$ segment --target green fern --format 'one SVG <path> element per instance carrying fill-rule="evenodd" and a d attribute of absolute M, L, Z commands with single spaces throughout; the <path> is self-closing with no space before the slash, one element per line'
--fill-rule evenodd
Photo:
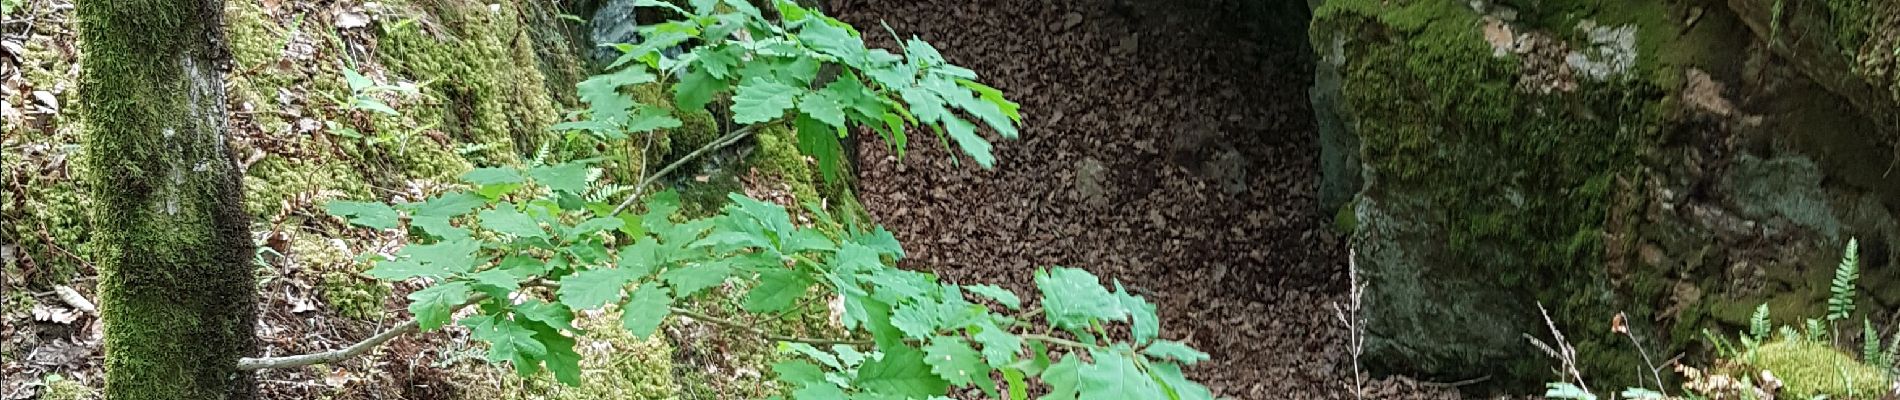
<path fill-rule="evenodd" d="M 1829 332 L 1819 320 L 1810 318 L 1806 320 L 1806 339 L 1811 342 L 1818 343 L 1827 342 Z"/>
<path fill-rule="evenodd" d="M 1895 332 L 1889 340 L 1883 359 L 1886 364 L 1877 366 L 1888 368 L 1893 376 L 1900 379 L 1900 332 Z"/>
<path fill-rule="evenodd" d="M 1739 355 L 1735 350 L 1734 345 L 1727 340 L 1724 336 L 1718 335 L 1707 329 L 1700 331 L 1708 343 L 1712 344 L 1717 355 L 1722 358 L 1734 358 Z"/>
<path fill-rule="evenodd" d="M 1881 344 L 1881 339 L 1878 333 L 1868 319 L 1863 318 L 1863 337 L 1862 360 L 1867 363 L 1879 367 L 1885 367 L 1892 363 L 1886 359 L 1886 354 L 1882 351 Z"/>
<path fill-rule="evenodd" d="M 1759 304 L 1750 319 L 1750 333 L 1758 342 L 1766 339 L 1772 329 L 1769 319 L 1769 309 L 1767 303 Z"/>
<path fill-rule="evenodd" d="M 1841 261 L 1836 270 L 1835 276 L 1830 287 L 1831 295 L 1828 301 L 1828 312 L 1827 319 L 1831 322 L 1848 318 L 1853 312 L 1855 307 L 1854 302 L 1856 295 L 1856 282 L 1858 278 L 1857 240 L 1850 238 Z"/>

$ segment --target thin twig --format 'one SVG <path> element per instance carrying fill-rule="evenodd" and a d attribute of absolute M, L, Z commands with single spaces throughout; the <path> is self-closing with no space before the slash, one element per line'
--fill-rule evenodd
<path fill-rule="evenodd" d="M 237 362 L 237 370 L 251 370 L 285 368 L 334 363 L 358 356 L 395 338 L 407 333 L 418 331 L 419 321 L 414 317 L 397 326 L 342 349 L 310 354 L 280 357 L 242 358 Z M 465 302 L 450 309 L 450 313 L 488 298 L 486 294 L 476 293 Z"/>
<path fill-rule="evenodd" d="M 775 341 L 801 343 L 817 345 L 834 345 L 838 344 L 851 345 L 874 345 L 875 341 L 865 340 L 860 340 L 799 337 L 775 334 L 760 328 L 737 322 L 678 307 L 668 307 L 672 313 L 690 317 L 694 319 L 733 329 L 747 332 L 759 337 Z"/>
<path fill-rule="evenodd" d="M 777 123 L 777 120 L 765 123 L 750 125 L 721 137 L 684 156 L 654 173 L 648 176 L 635 186 L 634 193 L 630 195 L 612 210 L 607 216 L 615 216 L 629 207 L 642 195 L 645 188 L 685 164 L 709 152 L 726 147 L 753 133 L 760 126 Z"/>

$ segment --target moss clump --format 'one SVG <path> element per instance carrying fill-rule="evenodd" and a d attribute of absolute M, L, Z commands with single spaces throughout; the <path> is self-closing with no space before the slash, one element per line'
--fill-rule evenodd
<path fill-rule="evenodd" d="M 362 320 L 372 320 L 382 316 L 384 299 L 388 297 L 391 291 L 387 283 L 360 274 L 370 266 L 356 261 L 342 249 L 327 242 L 323 237 L 299 232 L 292 234 L 289 247 L 290 260 L 304 270 L 317 271 L 320 275 L 318 286 L 325 301 L 335 312 L 346 317 Z"/>
<path fill-rule="evenodd" d="M 505 2 L 491 10 L 486 3 L 460 0 L 418 2 L 414 5 L 392 4 L 391 8 L 418 15 L 419 23 L 386 25 L 376 47 L 381 60 L 394 73 L 432 83 L 422 89 L 427 110 L 413 115 L 423 126 L 434 125 L 453 134 L 457 142 L 486 144 L 467 155 L 479 166 L 514 163 L 519 149 L 537 148 L 546 130 L 558 114 L 537 63 L 532 44 L 521 26 L 518 3 Z"/>
<path fill-rule="evenodd" d="M 98 393 L 93 389 L 77 381 L 67 379 L 60 375 L 54 374 L 43 377 L 42 382 L 46 385 L 41 398 L 45 400 L 87 400 L 99 398 Z"/>
<path fill-rule="evenodd" d="M 756 171 L 784 183 L 789 186 L 794 197 L 803 200 L 813 200 L 820 199 L 818 185 L 814 180 L 820 179 L 804 155 L 797 149 L 796 134 L 790 127 L 781 125 L 762 128 L 755 136 L 757 148 L 748 162 Z"/>
<path fill-rule="evenodd" d="M 1773 372 L 1785 385 L 1782 392 L 1794 398 L 1812 398 L 1818 396 L 1845 399 L 1877 397 L 1889 390 L 1887 376 L 1880 369 L 1857 361 L 1852 356 L 1825 344 L 1796 339 L 1784 339 L 1758 348 L 1755 367 Z"/>
<path fill-rule="evenodd" d="M 69 74 L 76 58 L 60 41 L 70 40 L 70 18 L 51 18 L 63 22 L 39 24 L 24 44 L 25 54 L 15 61 L 30 90 L 52 92 L 62 105 L 57 114 L 30 114 L 0 123 L 0 138 L 4 138 L 4 149 L 0 153 L 0 177 L 9 183 L 0 189 L 0 235 L 7 242 L 18 246 L 15 260 L 6 273 L 16 281 L 23 280 L 30 286 L 44 287 L 64 283 L 72 276 L 86 269 L 91 258 L 87 248 L 91 227 L 88 211 L 92 205 L 91 199 L 83 194 L 88 191 L 86 154 L 79 146 L 82 125 L 79 116 L 80 105 L 69 92 L 59 93 L 61 87 L 74 87 L 73 77 Z M 10 92 L 3 99 L 13 111 L 31 112 L 41 107 L 38 100 L 24 91 Z"/>

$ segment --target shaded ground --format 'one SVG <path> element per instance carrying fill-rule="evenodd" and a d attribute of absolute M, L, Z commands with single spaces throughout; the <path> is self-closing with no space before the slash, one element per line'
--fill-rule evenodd
<path fill-rule="evenodd" d="M 1302 24 L 1288 29 L 1267 24 L 1241 1 L 1207 0 L 1145 4 L 1107 0 L 1037 1 L 846 1 L 828 4 L 841 18 L 861 27 L 886 22 L 901 36 L 915 35 L 936 44 L 951 62 L 972 68 L 1023 104 L 1023 140 L 999 143 L 998 166 L 993 172 L 951 163 L 951 153 L 937 145 L 914 146 L 902 161 L 876 142 L 860 143 L 860 196 L 871 213 L 896 234 L 912 254 L 906 267 L 933 270 L 952 281 L 998 283 L 1022 293 L 1033 293 L 1031 271 L 1038 266 L 1063 265 L 1086 268 L 1129 285 L 1159 304 L 1165 334 L 1212 353 L 1216 358 L 1189 371 L 1220 395 L 1241 398 L 1350 398 L 1351 366 L 1342 330 L 1328 304 L 1342 300 L 1346 279 L 1343 241 L 1329 229 L 1330 214 L 1317 208 L 1318 144 L 1307 96 L 1312 74 Z M 1405 397 L 1455 398 L 1457 394 L 1391 378 L 1372 385 L 1375 392 Z M 872 44 L 896 48 L 885 30 L 865 29 Z"/>

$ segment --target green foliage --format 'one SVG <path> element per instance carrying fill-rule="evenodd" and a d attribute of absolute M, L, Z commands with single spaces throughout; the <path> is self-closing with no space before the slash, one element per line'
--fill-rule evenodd
<path fill-rule="evenodd" d="M 1756 341 L 1761 341 L 1768 336 L 1771 330 L 1771 323 L 1769 319 L 1769 309 L 1767 304 L 1764 303 L 1759 305 L 1750 318 L 1750 335 Z"/>
<path fill-rule="evenodd" d="M 1552 382 L 1546 384 L 1547 390 L 1545 396 L 1552 399 L 1583 400 L 1596 400 L 1597 396 L 1581 388 L 1574 384 L 1565 382 Z"/>
<path fill-rule="evenodd" d="M 857 393 L 921 398 L 944 395 L 951 387 L 974 387 L 999 396 L 1002 392 L 990 373 L 1001 370 L 1005 376 L 1041 376 L 1072 384 L 1083 398 L 1161 398 L 1165 392 L 1186 398 L 1205 398 L 1206 388 L 1180 377 L 1178 364 L 1205 360 L 1207 355 L 1177 342 L 1157 339 L 1159 328 L 1153 305 L 1115 284 L 1111 293 L 1093 273 L 1055 266 L 1035 273 L 1049 322 L 1073 333 L 1072 338 L 1036 334 L 1022 316 L 1001 314 L 964 293 L 996 302 L 1000 309 L 1019 309 L 1021 300 L 999 287 L 944 284 L 931 275 L 891 267 L 903 251 L 886 230 L 796 225 L 785 208 L 734 194 L 720 214 L 698 219 L 679 219 L 677 197 L 667 192 L 647 198 L 642 215 L 606 216 L 611 204 L 578 201 L 567 188 L 570 174 L 480 169 L 464 176 L 474 191 L 494 194 L 450 193 L 418 203 L 389 206 L 334 202 L 331 211 L 357 225 L 375 228 L 407 228 L 418 237 L 394 256 L 376 261 L 369 274 L 384 279 L 432 278 L 436 283 L 410 295 L 410 308 L 426 331 L 454 322 L 469 328 L 474 338 L 489 343 L 488 360 L 512 364 L 525 375 L 546 367 L 562 382 L 578 382 L 572 335 L 584 334 L 571 324 L 577 310 L 620 308 L 622 326 L 635 336 L 648 336 L 670 315 L 673 305 L 724 284 L 747 289 L 742 309 L 766 315 L 786 310 L 815 289 L 842 297 L 846 326 L 874 337 L 875 349 L 797 347 L 819 364 L 782 364 L 774 368 L 799 398 Z M 1131 322 L 1134 342 L 1110 341 L 1106 323 Z M 417 225 L 423 214 L 464 232 L 444 235 L 441 227 Z M 581 162 L 541 167 L 545 171 L 585 170 Z M 472 303 L 479 312 L 452 322 L 456 310 Z M 1027 381 L 1005 379 L 1020 394 Z M 1050 360 L 1060 358 L 1064 369 L 1051 370 Z M 409 213 L 411 224 L 401 227 L 401 213 Z"/>
<path fill-rule="evenodd" d="M 580 83 L 580 99 L 588 104 L 585 120 L 555 124 L 553 130 L 588 132 L 606 139 L 625 138 L 628 134 L 680 126 L 680 122 L 657 106 L 640 103 L 621 89 L 627 86 L 658 82 L 668 86 L 679 110 L 699 110 L 721 98 L 728 98 L 731 121 L 740 126 L 789 123 L 797 129 L 798 148 L 818 161 L 820 171 L 828 182 L 843 177 L 843 149 L 837 140 L 862 126 L 878 133 L 901 154 L 908 142 L 908 127 L 927 127 L 986 168 L 994 165 L 990 142 L 976 133 L 976 120 L 1005 138 L 1016 138 L 1021 120 L 1019 105 L 1006 99 L 1001 91 L 978 82 L 976 72 L 948 63 L 929 43 L 913 38 L 902 43 L 902 54 L 866 47 L 857 29 L 843 22 L 785 0 L 774 1 L 778 18 L 772 18 L 743 0 L 699 1 L 691 10 L 660 1 L 640 2 L 640 6 L 663 8 L 677 16 L 673 20 L 640 28 L 643 43 L 612 45 L 624 53 L 608 67 L 610 71 Z M 671 55 L 664 49 L 689 45 L 691 50 Z"/>
<path fill-rule="evenodd" d="M 415 96 L 419 94 L 419 86 L 408 82 L 400 82 L 393 85 L 381 84 L 345 65 L 341 70 L 350 93 L 346 97 L 332 98 L 336 109 L 344 111 L 364 111 L 390 118 L 399 118 L 403 115 L 379 98 L 378 95 L 391 94 L 407 96 Z M 334 121 L 325 121 L 330 132 L 353 139 L 367 139 L 370 145 L 396 143 L 398 153 L 406 149 L 405 145 L 415 133 L 430 129 L 433 125 L 417 129 L 379 131 L 377 136 L 367 138 L 356 130 Z"/>
<path fill-rule="evenodd" d="M 1854 312 L 1858 276 L 1858 248 L 1857 239 L 1851 239 L 1848 243 L 1830 286 L 1830 296 L 1828 300 L 1828 309 L 1827 320 L 1831 322 L 1846 319 Z"/>

